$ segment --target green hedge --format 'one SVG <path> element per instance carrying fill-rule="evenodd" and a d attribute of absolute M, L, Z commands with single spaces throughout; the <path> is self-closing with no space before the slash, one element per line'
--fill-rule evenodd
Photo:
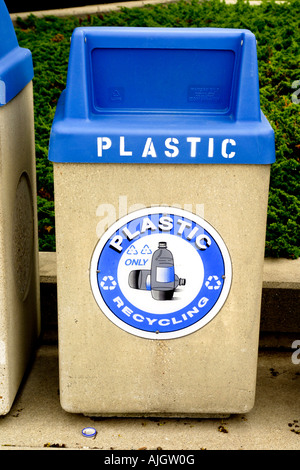
<path fill-rule="evenodd" d="M 275 132 L 276 144 L 276 163 L 272 166 L 267 225 L 266 256 L 296 258 L 300 257 L 300 199 L 299 195 L 300 145 L 300 104 L 291 96 L 298 91 L 292 87 L 293 82 L 300 80 L 299 64 L 300 60 L 300 0 L 289 0 L 283 3 L 264 1 L 259 6 L 252 6 L 242 0 L 231 6 L 217 0 L 199 2 L 194 0 L 188 1 L 181 0 L 176 3 L 138 8 L 124 8 L 117 12 L 111 12 L 81 19 L 74 17 L 63 19 L 52 17 L 38 19 L 32 15 L 26 20 L 19 20 L 16 31 L 20 46 L 29 48 L 32 52 L 35 72 L 34 87 L 38 196 L 39 229 L 40 251 L 55 251 L 55 221 L 52 165 L 47 160 L 49 136 L 58 98 L 65 87 L 70 40 L 73 29 L 78 26 L 214 27 L 247 28 L 257 35 L 261 106 Z"/>

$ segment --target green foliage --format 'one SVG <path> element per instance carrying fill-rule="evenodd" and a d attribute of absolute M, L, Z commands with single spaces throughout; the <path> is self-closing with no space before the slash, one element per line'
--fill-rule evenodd
<path fill-rule="evenodd" d="M 52 166 L 47 160 L 50 131 L 58 98 L 65 87 L 67 71 L 70 37 L 74 28 L 78 26 L 195 27 L 247 28 L 256 35 L 257 41 L 260 85 L 261 107 L 275 131 L 276 145 L 276 163 L 272 165 L 267 225 L 266 256 L 296 258 L 300 256 L 300 186 L 299 182 L 300 160 L 300 104 L 292 103 L 292 82 L 299 80 L 300 46 L 300 0 L 288 0 L 282 3 L 264 0 L 260 5 L 252 6 L 244 0 L 238 0 L 236 4 L 226 4 L 219 0 L 201 1 L 194 0 L 188 1 L 181 0 L 175 3 L 137 8 L 123 8 L 119 11 L 104 13 L 82 19 L 73 17 L 65 19 L 50 17 L 39 19 L 31 15 L 28 19 L 19 21 L 16 31 L 20 45 L 29 48 L 32 52 L 35 72 L 34 85 L 38 194 L 40 250 L 55 250 L 55 235 L 54 196 Z"/>

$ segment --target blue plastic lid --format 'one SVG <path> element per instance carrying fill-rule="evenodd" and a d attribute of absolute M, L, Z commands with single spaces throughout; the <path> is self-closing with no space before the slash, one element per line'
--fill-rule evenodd
<path fill-rule="evenodd" d="M 17 39 L 9 13 L 3 0 L 0 0 L 0 106 L 5 105 L 19 93 L 33 78 L 33 68 L 31 52 L 27 49 L 19 47 Z"/>
<path fill-rule="evenodd" d="M 208 28 L 160 28 L 88 27 L 75 29 L 72 36 L 66 89 L 59 100 L 50 136 L 49 159 L 56 162 L 131 163 L 170 163 L 265 164 L 275 162 L 274 132 L 260 108 L 256 42 L 255 36 L 247 30 Z"/>

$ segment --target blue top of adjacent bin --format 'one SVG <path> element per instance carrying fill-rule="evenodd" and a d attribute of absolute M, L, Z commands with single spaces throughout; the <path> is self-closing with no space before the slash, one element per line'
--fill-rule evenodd
<path fill-rule="evenodd" d="M 160 28 L 89 27 L 75 29 L 72 35 L 67 84 L 59 101 L 50 136 L 49 159 L 56 162 L 127 163 L 202 163 L 270 164 L 275 160 L 274 132 L 260 109 L 256 40 L 250 31 L 244 30 L 205 28 Z"/>
<path fill-rule="evenodd" d="M 9 13 L 3 0 L 0 0 L 0 106 L 5 105 L 19 93 L 33 78 L 33 69 L 31 52 L 27 49 L 19 47 L 17 39 Z"/>

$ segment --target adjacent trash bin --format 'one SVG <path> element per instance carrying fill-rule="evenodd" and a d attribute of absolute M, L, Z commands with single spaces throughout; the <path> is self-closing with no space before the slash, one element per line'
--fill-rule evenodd
<path fill-rule="evenodd" d="M 36 187 L 33 100 L 32 85 L 33 70 L 31 54 L 29 50 L 19 47 L 11 19 L 4 2 L 0 0 L 0 182 L 0 296 L 1 300 L 0 315 L 0 415 L 8 414 L 36 344 L 40 329 L 39 284 L 36 209 Z"/>
<path fill-rule="evenodd" d="M 54 163 L 58 292 L 60 384 L 61 403 L 65 410 L 89 415 L 144 416 L 214 416 L 248 412 L 253 407 L 255 393 L 261 295 L 270 166 L 274 159 L 274 134 L 260 108 L 255 36 L 247 30 L 219 29 L 135 28 L 77 28 L 72 35 L 67 86 L 59 101 L 51 132 L 49 157 Z"/>

